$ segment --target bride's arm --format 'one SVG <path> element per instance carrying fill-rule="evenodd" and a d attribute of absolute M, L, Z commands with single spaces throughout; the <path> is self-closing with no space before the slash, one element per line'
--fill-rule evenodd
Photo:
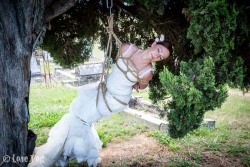
<path fill-rule="evenodd" d="M 149 82 L 152 78 L 153 77 L 153 73 L 151 72 L 147 73 L 140 81 L 141 82 L 137 82 L 137 83 L 133 85 L 133 87 L 138 93 L 140 88 L 141 90 L 146 88 L 147 87 Z"/>

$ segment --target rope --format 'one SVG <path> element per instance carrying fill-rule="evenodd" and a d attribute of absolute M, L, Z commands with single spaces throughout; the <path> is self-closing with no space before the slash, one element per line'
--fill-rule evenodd
<path fill-rule="evenodd" d="M 106 27 L 107 33 L 108 31 L 109 36 L 106 49 L 105 58 L 104 62 L 107 62 L 107 65 L 103 64 L 103 67 L 102 74 L 100 82 L 98 86 L 98 90 L 96 100 L 96 107 L 98 104 L 100 89 L 102 89 L 104 101 L 108 109 L 112 112 L 109 106 L 105 96 L 107 91 L 104 87 L 103 85 L 107 86 L 105 85 L 107 84 L 103 84 L 103 82 L 106 82 L 108 74 L 109 74 L 110 61 L 109 60 L 111 59 L 112 47 L 112 38 L 114 38 L 119 49 L 122 43 L 118 38 L 114 32 L 113 29 L 113 14 L 111 14 L 108 19 L 108 27 Z M 105 70 L 106 68 L 106 72 Z M 110 8 L 111 10 L 111 7 Z"/>
<path fill-rule="evenodd" d="M 108 71 L 110 66 L 110 62 L 109 60 L 111 59 L 112 47 L 112 38 L 113 36 L 115 40 L 118 47 L 119 49 L 122 43 L 118 38 L 114 32 L 113 29 L 113 15 L 109 15 L 111 16 L 108 19 L 108 24 L 109 26 L 107 27 L 107 31 L 109 35 L 109 37 L 107 45 L 105 59 L 105 63 L 106 61 L 108 62 L 107 65 L 107 73 L 108 75 Z M 106 60 L 107 58 L 107 52 L 108 54 L 108 61 Z"/>

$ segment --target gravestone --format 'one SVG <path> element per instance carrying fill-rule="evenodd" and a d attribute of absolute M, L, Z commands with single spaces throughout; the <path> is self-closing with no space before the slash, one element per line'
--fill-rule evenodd
<path fill-rule="evenodd" d="M 33 56 L 32 55 L 30 62 L 31 76 L 32 77 L 40 77 L 41 75 L 41 70 L 40 63 L 38 63 L 38 60 Z"/>
<path fill-rule="evenodd" d="M 150 128 L 164 132 L 167 132 L 169 124 L 167 120 L 167 117 L 162 118 L 159 116 L 161 108 L 160 106 L 152 104 L 151 102 L 141 99 L 143 98 L 137 97 L 132 97 L 129 103 L 129 108 L 124 110 L 125 111 L 121 113 L 131 117 L 135 120 L 148 126 Z M 209 119 L 204 119 L 201 125 L 209 128 L 215 128 L 215 120 Z"/>
<path fill-rule="evenodd" d="M 44 61 L 51 62 L 53 62 L 53 58 L 51 56 L 50 52 L 43 50 L 43 57 Z"/>
<path fill-rule="evenodd" d="M 78 78 L 80 78 L 80 80 L 85 80 L 89 82 L 94 82 L 99 80 L 102 74 L 103 70 L 103 63 L 92 63 L 90 64 L 86 64 L 78 66 L 75 70 L 75 72 Z"/>

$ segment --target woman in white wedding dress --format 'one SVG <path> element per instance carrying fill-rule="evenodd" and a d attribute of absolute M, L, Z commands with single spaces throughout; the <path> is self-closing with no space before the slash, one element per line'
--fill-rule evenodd
<path fill-rule="evenodd" d="M 152 79 L 152 62 L 159 61 L 168 58 L 171 52 L 171 44 L 163 38 L 159 39 L 154 41 L 148 49 L 143 50 L 132 44 L 122 44 L 119 50 L 116 63 L 113 67 L 112 73 L 108 76 L 105 84 L 101 84 L 101 88 L 98 94 L 98 83 L 86 85 L 79 88 L 78 92 L 78 96 L 74 99 L 69 108 L 69 113 L 63 116 L 61 120 L 51 129 L 47 143 L 35 149 L 35 155 L 32 159 L 32 162 L 27 166 L 32 167 L 48 167 L 54 164 L 57 166 L 66 166 L 69 159 L 74 158 L 79 162 L 87 161 L 89 166 L 97 166 L 97 163 L 100 162 L 99 151 L 102 147 L 102 143 L 94 127 L 93 123 L 101 119 L 101 118 L 110 116 L 112 112 L 121 112 L 126 108 L 131 96 L 132 90 L 133 88 L 137 90 L 146 88 L 150 79 Z"/>

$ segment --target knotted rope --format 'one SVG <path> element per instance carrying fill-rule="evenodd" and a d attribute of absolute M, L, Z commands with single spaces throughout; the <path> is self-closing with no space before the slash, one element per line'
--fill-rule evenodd
<path fill-rule="evenodd" d="M 114 38 L 116 42 L 118 48 L 120 48 L 120 47 L 122 43 L 118 38 L 116 34 L 114 33 L 113 28 L 113 14 L 111 14 L 108 19 L 108 27 L 106 27 L 106 31 L 108 32 L 109 36 L 106 49 L 105 58 L 104 62 L 107 62 L 107 65 L 103 64 L 103 67 L 102 74 L 100 82 L 98 86 L 98 91 L 96 99 L 96 107 L 98 104 L 100 89 L 102 89 L 102 90 L 104 101 L 108 109 L 112 112 L 108 104 L 105 96 L 106 96 L 107 89 L 106 88 L 106 80 L 109 73 L 110 63 L 111 56 L 112 50 L 112 38 Z"/>
<path fill-rule="evenodd" d="M 117 47 L 120 48 L 120 47 L 122 43 L 118 38 L 116 34 L 114 33 L 113 28 L 113 14 L 109 16 L 108 21 L 108 27 L 106 27 L 106 31 L 108 32 L 109 36 L 107 45 L 106 49 L 105 58 L 105 62 L 109 62 L 107 64 L 107 69 L 106 67 L 107 71 L 106 74 L 110 73 L 109 72 L 110 62 L 109 60 L 111 59 L 112 47 L 112 36 L 115 39 Z M 103 68 L 104 70 L 106 69 L 104 68 Z"/>

